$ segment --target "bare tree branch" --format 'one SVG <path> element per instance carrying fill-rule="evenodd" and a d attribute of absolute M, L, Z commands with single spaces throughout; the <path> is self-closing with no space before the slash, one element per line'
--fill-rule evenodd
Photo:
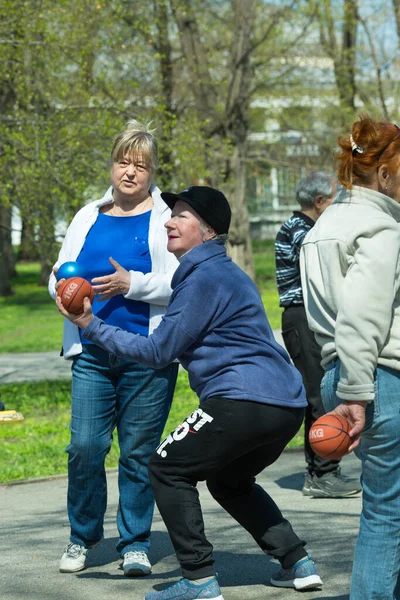
<path fill-rule="evenodd" d="M 367 23 L 365 19 L 358 15 L 358 20 L 362 25 L 365 31 L 368 41 L 370 48 L 371 54 L 375 68 L 377 84 L 378 93 L 382 108 L 385 119 L 389 120 L 389 115 L 388 110 L 386 104 L 385 97 L 383 89 L 383 84 L 381 75 L 382 71 L 378 58 L 374 41 Z"/>

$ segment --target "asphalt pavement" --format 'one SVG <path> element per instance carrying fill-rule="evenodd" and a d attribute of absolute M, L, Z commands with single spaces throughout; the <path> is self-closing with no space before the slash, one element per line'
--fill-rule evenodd
<path fill-rule="evenodd" d="M 0 550 L 2 567 L 0 571 L 0 597 L 5 600 L 142 600 L 148 591 L 162 589 L 180 577 L 179 567 L 164 524 L 156 510 L 152 530 L 150 558 L 154 570 L 149 577 L 135 579 L 124 577 L 116 551 L 117 533 L 115 518 L 118 501 L 116 470 L 109 470 L 108 475 L 108 507 L 105 520 L 105 538 L 101 545 L 90 552 L 86 570 L 75 574 L 60 574 L 58 568 L 63 548 L 68 541 L 69 527 L 66 511 L 67 477 L 59 477 L 8 485 L 0 485 Z M 273 497 L 300 537 L 306 540 L 324 583 L 321 591 L 300 592 L 271 587 L 268 580 L 278 567 L 277 563 L 262 553 L 253 540 L 211 497 L 203 483 L 199 485 L 207 535 L 214 546 L 216 568 L 225 600 L 300 600 L 348 599 L 353 551 L 358 528 L 361 499 L 359 495 L 345 499 L 315 499 L 302 496 L 301 489 L 303 481 L 304 463 L 302 452 L 285 451 L 277 462 L 260 475 L 259 482 Z M 348 475 L 359 476 L 359 462 L 353 454 L 343 458 L 343 471 Z"/>
<path fill-rule="evenodd" d="M 6 600 L 142 600 L 148 591 L 160 590 L 180 577 L 179 569 L 167 531 L 156 509 L 153 523 L 150 559 L 153 565 L 153 574 L 144 578 L 125 578 L 120 567 L 121 561 L 116 552 L 117 532 L 115 519 L 118 504 L 117 471 L 112 469 L 107 472 L 108 482 L 108 507 L 105 520 L 105 538 L 99 546 L 90 552 L 86 570 L 75 574 L 61 574 L 58 567 L 60 558 L 69 536 L 69 525 L 66 510 L 67 477 L 63 476 L 0 485 L 0 551 L 2 559 L 0 573 L 0 599 Z M 269 584 L 270 577 L 280 566 L 262 553 L 253 540 L 212 498 L 202 482 L 199 487 L 207 534 L 214 547 L 217 573 L 225 600 L 322 600 L 327 599 L 348 600 L 353 552 L 358 529 L 361 504 L 361 495 L 343 499 L 316 499 L 304 497 L 301 492 L 304 475 L 304 460 L 302 451 L 284 451 L 277 462 L 259 476 L 258 481 L 273 497 L 300 537 L 307 540 L 307 547 L 316 563 L 324 583 L 322 590 L 301 592 L 273 587 Z M 70 378 L 70 365 L 55 353 L 18 355 L 0 355 L 0 382 Z M 358 478 L 360 474 L 360 463 L 352 453 L 342 460 L 342 469 L 345 475 Z"/>
<path fill-rule="evenodd" d="M 71 378 L 71 361 L 65 360 L 61 357 L 59 352 L 52 352 L 39 353 L 0 354 L 0 393 L 2 384 L 30 381 L 40 381 L 49 380 L 53 381 L 67 379 Z"/>

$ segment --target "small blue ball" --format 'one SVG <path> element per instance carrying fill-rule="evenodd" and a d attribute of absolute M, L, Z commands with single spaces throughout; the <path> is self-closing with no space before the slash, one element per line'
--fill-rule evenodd
<path fill-rule="evenodd" d="M 76 262 L 70 261 L 71 262 L 66 262 L 61 265 L 56 273 L 56 277 L 57 281 L 63 279 L 67 279 L 73 277 L 80 277 L 85 278 L 84 270 L 83 267 Z"/>

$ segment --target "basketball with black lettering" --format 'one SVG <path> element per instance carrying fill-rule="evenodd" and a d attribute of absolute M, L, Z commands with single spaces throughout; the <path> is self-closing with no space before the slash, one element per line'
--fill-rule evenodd
<path fill-rule="evenodd" d="M 351 442 L 349 432 L 351 428 L 350 424 L 346 418 L 338 414 L 327 414 L 316 420 L 310 429 L 309 434 L 309 442 L 313 451 L 319 456 L 323 458 L 334 459 L 339 459 L 347 453 Z"/>
<path fill-rule="evenodd" d="M 94 291 L 92 286 L 87 280 L 80 277 L 71 277 L 73 278 L 66 279 L 60 286 L 57 291 L 57 295 L 60 296 L 64 308 L 69 312 L 77 315 L 83 313 L 83 302 L 85 297 L 89 297 L 91 304 L 94 298 Z"/>

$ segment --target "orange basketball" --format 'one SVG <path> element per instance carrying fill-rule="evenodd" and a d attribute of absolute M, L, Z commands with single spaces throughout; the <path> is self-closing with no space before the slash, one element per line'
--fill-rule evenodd
<path fill-rule="evenodd" d="M 309 441 L 312 449 L 320 457 L 332 459 L 338 459 L 347 453 L 351 443 L 351 439 L 349 433 L 351 427 L 346 418 L 338 414 L 327 414 L 316 420 L 310 429 L 309 434 Z"/>
<path fill-rule="evenodd" d="M 83 301 L 85 297 L 88 297 L 92 304 L 94 297 L 94 291 L 90 283 L 86 280 L 80 277 L 71 277 L 73 278 L 66 279 L 60 286 L 57 291 L 57 295 L 60 296 L 64 308 L 69 312 L 75 314 L 81 314 L 83 311 Z"/>

